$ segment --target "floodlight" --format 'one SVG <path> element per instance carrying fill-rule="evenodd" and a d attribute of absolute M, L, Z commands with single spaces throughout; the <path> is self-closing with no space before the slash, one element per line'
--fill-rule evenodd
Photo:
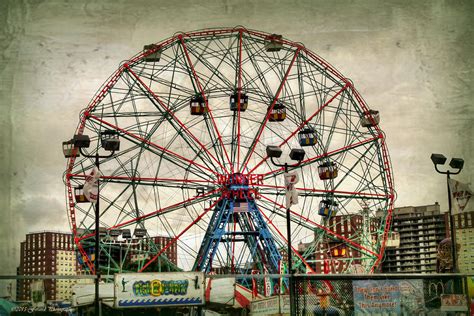
<path fill-rule="evenodd" d="M 460 169 L 462 169 L 464 164 L 464 160 L 461 158 L 452 158 L 449 165 L 450 165 L 451 168 Z"/>
<path fill-rule="evenodd" d="M 273 158 L 277 158 L 281 157 L 282 153 L 282 149 L 281 148 L 277 146 L 272 146 L 270 145 L 266 147 L 266 152 L 268 157 Z"/>
<path fill-rule="evenodd" d="M 134 232 L 134 236 L 140 238 L 146 236 L 147 230 L 142 228 L 136 228 Z"/>
<path fill-rule="evenodd" d="M 302 149 L 291 149 L 290 156 L 291 159 L 297 161 L 301 161 L 303 160 L 305 155 L 305 151 Z"/>

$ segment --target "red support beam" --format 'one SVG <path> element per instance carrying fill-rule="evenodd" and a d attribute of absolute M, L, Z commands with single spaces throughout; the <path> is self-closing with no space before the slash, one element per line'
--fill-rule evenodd
<path fill-rule="evenodd" d="M 374 137 L 372 138 L 366 139 L 350 145 L 342 147 L 326 153 L 310 158 L 306 159 L 301 162 L 301 163 L 302 168 L 305 164 L 311 163 L 315 161 L 321 160 L 323 158 L 332 156 L 347 150 L 355 148 L 379 139 L 379 137 Z M 279 168 L 271 171 L 264 174 L 264 177 L 284 170 L 284 166 Z"/>
<path fill-rule="evenodd" d="M 214 194 L 223 190 L 224 189 L 220 188 L 209 192 L 202 195 L 196 196 L 185 200 L 154 211 L 126 221 L 107 228 L 107 230 L 110 230 L 118 228 L 129 225 L 136 222 L 141 221 L 148 218 L 173 209 L 177 207 L 184 206 L 187 204 L 202 198 L 208 197 Z M 83 240 L 94 236 L 94 233 L 82 236 L 79 240 Z M 222 199 L 222 197 L 219 198 Z"/>
<path fill-rule="evenodd" d="M 188 63 L 188 65 L 191 69 L 193 76 L 202 96 L 207 107 L 208 113 L 210 117 L 213 124 L 215 130 L 217 134 L 218 140 L 225 154 L 227 161 L 230 166 L 232 166 L 232 164 L 227 153 L 226 147 L 224 146 L 223 141 L 212 113 L 212 111 L 209 105 L 207 97 L 205 94 L 191 60 L 185 43 L 184 42 L 183 37 L 182 35 L 178 35 L 178 37 L 180 41 Z M 233 174 L 233 169 L 232 172 Z"/>
<path fill-rule="evenodd" d="M 376 257 L 379 257 L 379 254 L 377 254 L 371 250 L 366 248 L 359 244 L 345 237 L 334 232 L 328 228 L 317 223 L 313 221 L 308 218 L 301 215 L 291 210 L 290 209 L 290 213 L 303 220 L 326 232 L 326 233 L 335 237 L 340 240 L 344 241 L 347 243 Z M 280 208 L 286 210 L 285 206 L 263 195 L 260 196 L 278 206 Z"/>
<path fill-rule="evenodd" d="M 294 130 L 282 143 L 277 146 L 280 147 L 287 143 L 292 137 L 296 134 L 309 122 L 327 106 L 344 91 L 351 85 L 348 81 L 342 89 L 341 89 L 332 97 L 320 107 L 307 119 Z M 255 166 L 248 172 L 251 173 L 269 158 L 266 155 L 264 159 L 263 159 Z"/>
<path fill-rule="evenodd" d="M 167 113 L 171 115 L 178 124 L 186 133 L 190 137 L 207 153 L 209 157 L 217 163 L 221 169 L 228 173 L 228 172 L 225 168 L 215 156 L 211 154 L 209 150 L 203 145 L 185 125 L 163 101 L 153 92 L 135 72 L 126 64 L 124 66 L 128 71 L 145 89 L 164 109 Z"/>
<path fill-rule="evenodd" d="M 249 153 L 248 153 L 241 169 L 240 169 L 242 173 L 244 171 L 254 151 L 256 146 L 259 141 L 261 136 L 270 116 L 272 110 L 278 99 L 290 72 L 295 61 L 300 51 L 298 47 L 287 69 L 278 89 L 276 93 L 273 101 L 269 109 L 266 114 L 265 119 L 259 129 Z M 253 170 L 248 173 L 252 173 Z"/>
<path fill-rule="evenodd" d="M 217 172 L 202 165 L 192 160 L 186 158 L 176 153 L 154 143 L 142 137 L 136 135 L 126 130 L 108 122 L 99 118 L 99 117 L 89 114 L 90 118 L 111 128 L 122 133 L 123 134 L 131 137 L 143 143 L 153 147 L 174 157 L 187 162 L 198 167 L 202 169 L 210 172 L 218 176 Z"/>

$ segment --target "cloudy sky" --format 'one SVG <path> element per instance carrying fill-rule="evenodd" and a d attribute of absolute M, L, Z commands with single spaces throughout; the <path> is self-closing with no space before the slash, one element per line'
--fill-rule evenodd
<path fill-rule="evenodd" d="M 456 178 L 464 182 L 472 182 L 474 170 L 474 81 L 474 21 L 474 1 L 279 1 L 275 0 L 251 1 L 184 0 L 180 1 L 84 1 L 1 0 L 0 5 L 0 220 L 0 274 L 14 274 L 19 258 L 18 247 L 27 232 L 52 229 L 64 231 L 69 230 L 62 179 L 65 163 L 61 150 L 61 142 L 71 137 L 77 125 L 80 110 L 85 107 L 100 86 L 122 61 L 135 54 L 146 44 L 159 41 L 178 32 L 210 27 L 243 25 L 248 28 L 283 34 L 286 38 L 298 42 L 320 55 L 351 80 L 370 106 L 381 111 L 381 127 L 385 131 L 393 166 L 398 197 L 395 206 L 424 205 L 439 201 L 444 211 L 447 207 L 445 178 L 435 173 L 429 157 L 432 152 L 439 152 L 449 156 L 463 157 L 466 161 L 465 170 Z"/>

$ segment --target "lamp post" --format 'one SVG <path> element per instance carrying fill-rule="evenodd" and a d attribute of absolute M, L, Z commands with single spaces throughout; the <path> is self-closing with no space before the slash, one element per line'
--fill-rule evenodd
<path fill-rule="evenodd" d="M 296 315 L 295 306 L 295 293 L 294 288 L 292 263 L 291 248 L 291 234 L 290 209 L 289 205 L 286 209 L 287 240 L 288 269 L 290 274 L 289 280 L 290 300 L 290 315 Z M 275 162 L 273 158 L 277 158 L 281 157 L 282 151 L 278 146 L 267 146 L 266 150 L 267 156 L 271 158 L 271 162 L 276 166 L 280 167 L 284 167 L 285 173 L 289 173 L 288 172 L 289 167 L 298 167 L 301 163 L 305 155 L 305 151 L 302 149 L 291 149 L 290 155 L 290 159 L 298 162 L 295 164 L 289 165 L 288 163 L 280 164 Z"/>
<path fill-rule="evenodd" d="M 451 191 L 449 183 L 450 175 L 456 175 L 460 173 L 462 169 L 464 164 L 464 160 L 460 158 L 452 158 L 449 164 L 450 168 L 457 169 L 457 171 L 449 171 L 451 170 L 441 171 L 439 170 L 438 165 L 444 165 L 447 159 L 444 155 L 432 153 L 431 159 L 435 167 L 435 169 L 438 173 L 447 175 L 448 202 L 448 206 L 450 221 L 450 225 L 451 245 L 453 273 L 457 272 L 457 254 L 455 233 L 454 226 L 454 217 L 452 212 L 452 208 Z"/>
<path fill-rule="evenodd" d="M 107 155 L 99 155 L 98 149 L 95 155 L 91 155 L 83 151 L 83 148 L 89 148 L 90 144 L 90 139 L 88 135 L 82 134 L 78 134 L 74 135 L 73 139 L 67 142 L 62 145 L 69 144 L 73 146 L 67 153 L 63 147 L 65 158 L 70 157 L 77 153 L 77 148 L 84 157 L 91 158 L 95 158 L 95 165 L 98 171 L 100 170 L 100 159 L 112 157 L 116 151 L 119 151 L 120 143 L 117 132 L 112 130 L 106 130 L 100 133 L 101 147 L 111 153 Z M 99 197 L 99 179 L 97 179 L 97 200 L 95 204 L 95 249 L 94 268 L 96 276 L 95 281 L 95 298 L 94 303 L 95 315 L 100 315 L 99 298 L 99 290 L 100 270 L 99 265 L 100 249 L 99 240 L 100 236 L 99 227 L 100 206 L 99 205 L 100 198 Z"/>

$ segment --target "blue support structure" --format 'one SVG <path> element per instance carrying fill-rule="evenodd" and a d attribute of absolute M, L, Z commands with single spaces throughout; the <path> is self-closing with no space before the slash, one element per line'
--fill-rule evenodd
<path fill-rule="evenodd" d="M 207 230 L 202 242 L 194 265 L 193 270 L 209 273 L 213 267 L 213 260 L 219 252 L 222 256 L 224 248 L 227 258 L 236 255 L 233 253 L 233 243 L 242 243 L 248 250 L 246 257 L 240 256 L 233 257 L 236 261 L 232 261 L 234 273 L 246 273 L 250 274 L 252 269 L 257 268 L 262 273 L 279 273 L 279 264 L 281 256 L 266 222 L 257 207 L 254 197 L 250 194 L 248 185 L 240 185 L 229 184 L 227 192 L 229 196 L 224 198 L 221 202 L 217 204 L 214 210 Z M 242 247 L 239 252 L 242 254 Z"/>

